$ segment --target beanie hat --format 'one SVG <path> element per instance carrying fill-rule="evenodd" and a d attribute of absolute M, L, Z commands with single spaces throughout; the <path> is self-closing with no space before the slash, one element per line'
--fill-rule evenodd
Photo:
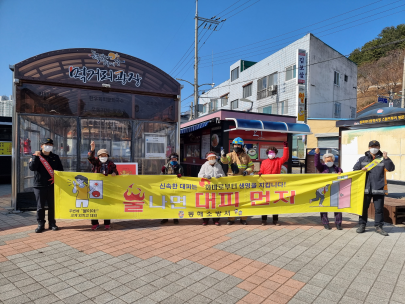
<path fill-rule="evenodd" d="M 97 152 L 97 156 L 101 156 L 100 155 L 105 153 L 106 154 L 109 156 L 108 150 L 106 149 L 101 149 Z"/>

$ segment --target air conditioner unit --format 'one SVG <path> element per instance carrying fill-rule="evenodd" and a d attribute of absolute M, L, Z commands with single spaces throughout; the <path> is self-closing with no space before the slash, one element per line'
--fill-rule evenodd
<path fill-rule="evenodd" d="M 277 91 L 277 85 L 271 85 L 269 88 L 270 91 Z"/>

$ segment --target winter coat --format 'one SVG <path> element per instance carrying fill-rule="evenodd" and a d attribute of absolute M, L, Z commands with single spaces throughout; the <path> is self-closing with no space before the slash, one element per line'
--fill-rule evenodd
<path fill-rule="evenodd" d="M 207 176 L 210 178 L 214 177 L 216 178 L 225 176 L 225 174 L 221 165 L 217 162 L 213 165 L 210 164 L 209 161 L 206 161 L 202 166 L 198 174 L 198 177 L 201 178 Z"/>
<path fill-rule="evenodd" d="M 114 173 L 118 176 L 119 174 L 113 161 L 109 160 L 107 160 L 107 162 L 103 164 L 99 159 L 95 157 L 95 151 L 89 151 L 88 154 L 88 159 L 92 166 L 91 172 L 96 173 L 103 173 L 104 175 L 108 175 Z M 101 172 L 103 171 L 107 171 L 105 173 Z"/>
<path fill-rule="evenodd" d="M 319 173 L 330 173 L 330 168 L 333 168 L 334 172 L 337 173 L 343 173 L 343 170 L 340 168 L 334 165 L 333 166 L 329 168 L 326 164 L 322 164 L 320 160 L 320 154 L 315 154 L 315 166 Z"/>
<path fill-rule="evenodd" d="M 41 162 L 40 158 L 37 156 L 32 156 L 32 159 L 29 163 L 29 169 L 34 172 L 34 187 L 46 187 L 52 185 L 52 181 L 50 181 L 51 177 L 49 173 Z M 59 156 L 51 152 L 49 155 L 44 155 L 41 150 L 41 155 L 49 164 L 53 170 L 64 171 L 63 166 L 59 157 Z"/>
<path fill-rule="evenodd" d="M 183 167 L 179 164 L 178 164 L 175 166 L 171 165 L 171 163 L 170 162 L 165 165 L 165 170 L 164 174 L 163 172 L 160 174 L 175 175 L 179 174 L 184 175 L 184 171 Z"/>
<path fill-rule="evenodd" d="M 385 169 L 390 172 L 395 170 L 395 166 L 391 159 L 387 158 L 382 160 L 379 164 L 372 169 L 366 172 L 366 179 L 365 194 L 382 195 L 386 194 L 388 192 L 384 189 L 385 183 L 386 185 L 385 178 Z M 374 160 L 374 158 L 368 150 L 362 158 L 361 156 L 355 165 L 354 164 L 353 170 L 356 171 L 360 170 Z M 383 157 L 381 150 L 376 154 L 376 158 Z"/>
<path fill-rule="evenodd" d="M 287 161 L 288 161 L 289 155 L 289 151 L 288 147 L 284 147 L 283 151 L 283 155 L 281 158 L 277 157 L 273 159 L 267 159 L 262 162 L 261 165 L 259 173 L 264 174 L 280 174 L 282 165 Z"/>
<path fill-rule="evenodd" d="M 254 165 L 250 157 L 245 152 L 241 152 L 239 155 L 235 152 L 234 151 L 230 153 L 229 152 L 226 156 L 222 156 L 220 160 L 224 164 L 228 164 L 228 171 L 227 175 L 229 176 L 238 175 L 243 175 L 244 170 L 245 172 L 246 170 L 249 174 L 253 172 L 253 169 Z M 233 167 L 235 168 L 235 172 L 239 172 L 238 173 L 234 173 L 234 169 L 233 171 L 232 168 Z"/>

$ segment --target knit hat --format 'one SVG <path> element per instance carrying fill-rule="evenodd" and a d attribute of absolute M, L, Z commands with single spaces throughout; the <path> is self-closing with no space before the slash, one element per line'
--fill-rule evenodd
<path fill-rule="evenodd" d="M 106 149 L 101 149 L 97 152 L 97 156 L 101 156 L 100 155 L 105 153 L 106 154 L 109 156 L 108 150 Z"/>

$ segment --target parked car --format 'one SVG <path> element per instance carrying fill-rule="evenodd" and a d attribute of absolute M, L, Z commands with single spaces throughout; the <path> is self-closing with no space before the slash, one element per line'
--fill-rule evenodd
<path fill-rule="evenodd" d="M 321 162 L 322 160 L 322 158 L 325 153 L 330 153 L 334 155 L 335 157 L 335 164 L 338 165 L 339 163 L 339 154 L 340 154 L 338 150 L 333 148 L 319 148 L 320 150 Z M 306 154 L 311 155 L 315 155 L 315 148 L 311 150 Z"/>

